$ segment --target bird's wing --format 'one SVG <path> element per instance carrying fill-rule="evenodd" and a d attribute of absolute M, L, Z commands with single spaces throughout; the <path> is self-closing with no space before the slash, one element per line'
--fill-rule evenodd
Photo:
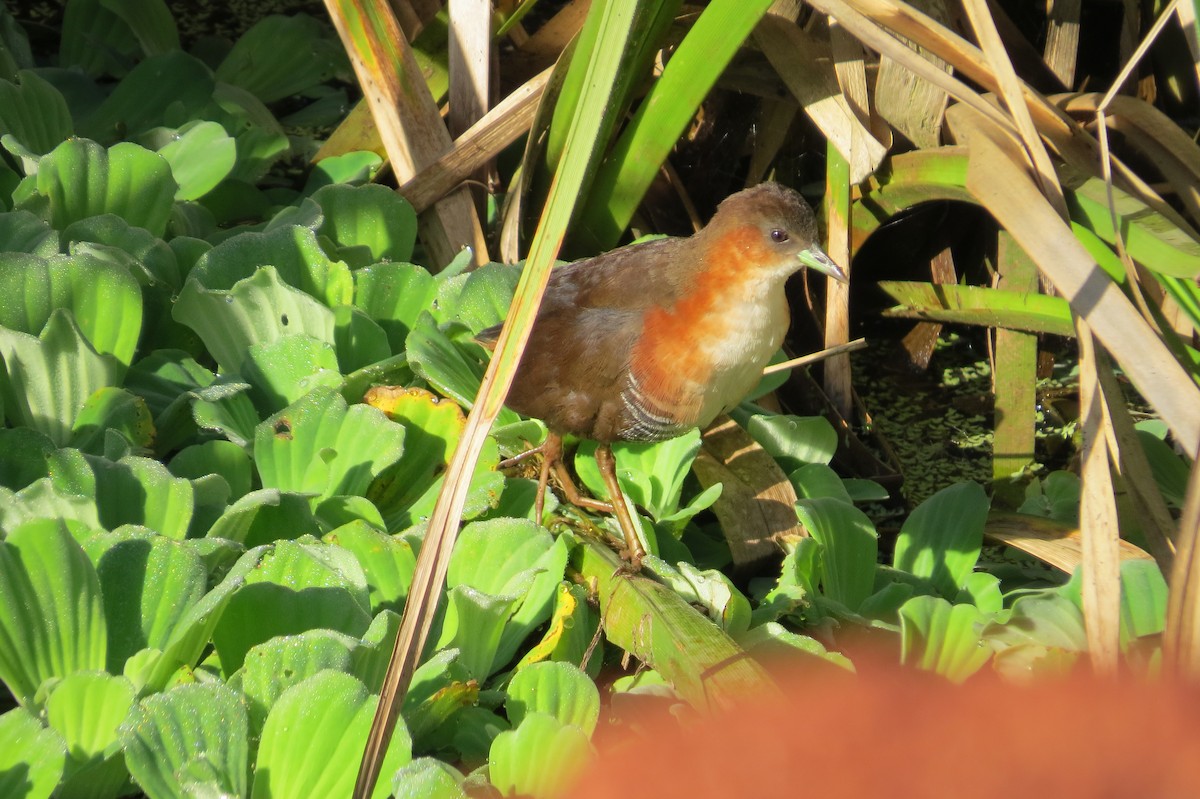
<path fill-rule="evenodd" d="M 687 257 L 686 238 L 664 238 L 616 249 L 602 255 L 557 267 L 552 271 L 538 315 L 539 325 L 543 320 L 559 316 L 574 317 L 585 309 L 603 312 L 643 311 L 652 303 L 671 304 L 682 288 L 684 271 L 690 264 L 682 263 Z M 474 338 L 486 348 L 493 350 L 502 326 L 497 324 L 478 333 Z M 601 313 L 594 317 L 599 327 L 613 320 Z M 644 289 L 652 274 L 653 290 Z"/>

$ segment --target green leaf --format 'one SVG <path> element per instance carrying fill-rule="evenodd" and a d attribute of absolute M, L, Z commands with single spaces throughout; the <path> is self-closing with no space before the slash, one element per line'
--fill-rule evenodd
<path fill-rule="evenodd" d="M 427 312 L 423 312 L 418 318 L 407 338 L 404 350 L 415 373 L 423 378 L 441 394 L 454 400 L 464 407 L 471 407 L 482 380 L 484 369 L 482 361 L 468 356 L 463 349 L 438 328 L 434 318 Z M 517 421 L 518 417 L 506 408 L 497 420 L 497 424 L 509 424 Z"/>
<path fill-rule="evenodd" d="M 337 245 L 340 257 L 345 259 L 344 250 L 361 250 L 364 257 L 358 265 L 365 266 L 385 261 L 402 262 L 411 259 L 417 231 L 417 216 L 411 204 L 394 191 L 378 184 L 370 184 L 365 186 L 331 185 L 317 190 L 311 197 L 322 209 L 325 220 L 317 232 L 329 238 Z"/>
<path fill-rule="evenodd" d="M 351 303 L 353 295 L 353 278 L 345 262 L 331 260 L 321 248 L 313 231 L 306 227 L 291 225 L 260 233 L 243 233 L 229 238 L 203 255 L 188 276 L 209 290 L 231 290 L 242 280 L 255 274 L 263 264 L 274 266 L 282 281 L 320 301 L 330 308 Z"/>
<path fill-rule="evenodd" d="M 770 0 L 715 0 L 707 4 L 671 57 L 615 144 L 612 152 L 598 172 L 581 219 L 586 237 L 602 250 L 612 248 L 628 224 L 655 176 L 714 85 L 737 55 L 742 44 L 771 4 Z M 669 9 L 677 9 L 678 5 L 659 3 Z"/>
<path fill-rule="evenodd" d="M 821 547 L 822 577 L 821 582 L 824 594 L 851 610 L 857 610 L 872 592 L 878 546 L 876 532 L 868 517 L 852 505 L 833 498 L 803 499 L 797 506 L 797 513 L 801 521 Z"/>
<path fill-rule="evenodd" d="M 365 573 L 370 593 L 371 613 L 376 614 L 385 609 L 401 612 L 415 571 L 416 557 L 411 545 L 403 539 L 390 536 L 360 520 L 341 526 L 326 535 L 323 540 L 347 550 L 353 554 Z"/>
<path fill-rule="evenodd" d="M 822 417 L 801 417 L 786 415 L 774 415 L 756 414 L 743 421 L 739 411 L 733 415 L 745 426 L 747 431 L 765 450 L 779 461 L 787 473 L 804 465 L 813 463 L 828 464 L 837 448 L 838 435 L 830 423 Z"/>
<path fill-rule="evenodd" d="M 118 249 L 129 255 L 132 261 L 126 261 L 127 269 L 142 287 L 175 294 L 183 284 L 178 256 L 163 240 L 113 214 L 103 214 L 72 223 L 62 231 L 63 242 L 71 244 L 72 253 L 91 254 L 112 267 L 117 259 L 106 253 L 104 257 L 100 248 L 80 246 L 76 242 L 90 242 Z M 147 297 L 147 305 L 152 305 L 155 297 Z"/>
<path fill-rule="evenodd" d="M 155 534 L 95 534 L 84 547 L 93 559 L 100 583 L 108 628 L 108 647 L 107 670 L 119 674 L 126 661 L 136 653 L 147 648 L 163 650 L 180 630 L 188 614 L 204 597 L 207 587 L 207 573 L 204 563 L 192 547 Z"/>
<path fill-rule="evenodd" d="M 825 464 L 813 463 L 801 467 L 790 474 L 789 479 L 796 491 L 798 498 L 804 499 L 809 498 L 828 497 L 851 503 L 853 500 L 842 479 L 832 468 Z"/>
<path fill-rule="evenodd" d="M 404 530 L 428 518 L 444 479 L 444 471 L 457 445 L 465 423 L 463 412 L 455 403 L 446 401 L 423 389 L 403 389 L 378 386 L 370 390 L 364 399 L 368 404 L 379 409 L 405 430 L 404 450 L 398 462 L 383 472 L 371 487 L 367 495 L 378 507 L 389 530 Z M 495 469 L 500 458 L 493 442 L 488 442 L 476 465 L 464 515 L 475 513 L 496 503 L 490 492 L 498 496 L 504 479 Z"/>
<path fill-rule="evenodd" d="M 590 760 L 592 749 L 585 732 L 577 727 L 563 723 L 546 713 L 534 712 L 525 716 L 521 724 L 514 730 L 500 733 L 493 742 L 490 754 L 490 781 L 502 794 L 546 797 L 562 795 Z"/>
<path fill-rule="evenodd" d="M 501 640 L 497 645 L 493 666 L 502 666 L 510 660 L 526 637 L 546 620 L 552 611 L 555 594 L 566 569 L 568 550 L 565 540 L 552 538 L 545 529 L 525 519 L 501 519 L 469 523 L 459 535 L 448 569 L 447 584 L 450 588 L 467 586 L 495 597 L 517 597 L 520 601 L 507 620 Z M 447 629 L 453 626 L 452 614 L 447 614 Z"/>
<path fill-rule="evenodd" d="M 233 175 L 222 186 L 229 185 L 230 180 L 242 181 L 246 185 L 251 185 L 265 175 L 275 162 L 290 151 L 290 142 L 284 130 L 269 109 L 251 93 L 227 83 L 218 82 L 213 92 L 213 102 L 203 112 L 202 117 L 220 123 L 226 130 L 234 133 L 238 156 Z M 204 197 L 206 204 L 216 191 Z"/>
<path fill-rule="evenodd" d="M 266 554 L 266 548 L 258 548 L 244 553 L 232 566 L 218 585 L 211 590 L 196 604 L 189 608 L 179 623 L 175 627 L 167 644 L 142 676 L 142 682 L 148 690 L 162 690 L 178 668 L 194 666 L 211 643 L 213 631 L 235 593 L 245 584 L 248 576 L 255 573 Z"/>
<path fill-rule="evenodd" d="M 707 617 L 727 633 L 736 638 L 748 630 L 751 622 L 751 610 L 749 600 L 736 588 L 728 577 L 715 569 L 701 570 L 682 560 L 678 565 L 678 571 L 652 564 L 655 575 L 691 605 L 703 611 Z"/>
<path fill-rule="evenodd" d="M 179 35 L 173 18 L 164 0 L 100 0 L 101 5 L 121 18 L 129 27 L 138 40 L 147 56 L 152 56 L 180 49 Z"/>
<path fill-rule="evenodd" d="M 443 275 L 437 298 L 431 308 L 434 317 L 441 326 L 456 321 L 474 334 L 504 321 L 512 301 L 514 289 L 522 270 L 518 265 L 490 263 L 468 273 L 447 279 Z"/>
<path fill-rule="evenodd" d="M 219 124 L 209 121 L 193 121 L 181 127 L 172 141 L 159 149 L 159 153 L 170 165 L 173 177 L 179 186 L 175 196 L 175 200 L 195 200 L 205 195 L 231 174 L 236 162 L 236 143 Z"/>
<path fill-rule="evenodd" d="M 48 437 L 29 428 L 0 428 L 0 485 L 15 491 L 19 491 L 39 479 L 47 475 L 47 460 L 56 448 Z"/>
<path fill-rule="evenodd" d="M 47 680 L 89 670 L 102 671 L 106 666 L 107 633 L 100 586 L 96 572 L 64 521 L 41 519 L 12 528 L 0 545 L 0 677 L 20 703 L 30 705 L 38 688 Z"/>
<path fill-rule="evenodd" d="M 250 346 L 242 372 L 244 377 L 253 386 L 251 396 L 260 412 L 268 414 L 276 412 L 295 402 L 318 386 L 340 389 L 343 381 L 333 344 L 304 335 L 287 335 L 274 341 L 257 343 Z"/>
<path fill-rule="evenodd" d="M 896 542 L 893 564 L 896 568 L 933 581 L 943 598 L 953 598 L 964 584 L 978 560 L 990 503 L 981 486 L 972 482 L 964 482 L 942 489 L 917 507 L 904 523 Z"/>
<path fill-rule="evenodd" d="M 66 7 L 63 19 L 59 58 L 59 65 L 66 68 L 79 67 L 89 75 L 120 74 L 124 72 L 128 64 L 138 53 L 139 47 L 128 26 L 114 13 L 104 7 L 100 0 L 75 0 Z"/>
<path fill-rule="evenodd" d="M 334 797 L 350 795 L 358 770 L 358 755 L 363 750 L 378 701 L 358 679 L 336 671 L 323 671 L 288 689 L 277 700 L 264 726 L 255 769 L 256 773 L 252 796 L 256 799 L 306 799 L 319 796 Z M 390 774 L 411 760 L 411 743 L 403 721 L 399 719 L 381 767 L 382 774 Z M 382 780 L 371 796 L 383 799 L 390 793 L 388 781 Z"/>
<path fill-rule="evenodd" d="M 385 361 L 393 356 L 385 331 L 363 311 L 355 306 L 340 306 L 334 309 L 335 319 L 334 339 L 340 371 L 348 373 Z"/>
<path fill-rule="evenodd" d="M 355 305 L 365 311 L 387 334 L 392 351 L 399 352 L 404 351 L 406 340 L 422 312 L 428 309 L 437 291 L 437 284 L 428 271 L 414 264 L 381 263 L 355 271 Z"/>
<path fill-rule="evenodd" d="M 245 450 L 229 441 L 213 440 L 189 446 L 178 452 L 167 465 L 172 475 L 193 480 L 209 475 L 220 475 L 229 485 L 231 498 L 237 500 L 250 492 L 252 480 L 251 461 Z"/>
<path fill-rule="evenodd" d="M 255 428 L 260 423 L 260 417 L 246 392 L 250 387 L 247 383 L 218 381 L 211 385 L 194 392 L 192 412 L 195 424 L 201 428 L 216 431 L 236 445 L 249 449 L 253 441 Z"/>
<path fill-rule="evenodd" d="M 1070 651 L 1087 652 L 1087 640 L 1082 613 L 1077 604 L 1066 596 L 1048 592 L 1040 592 L 1019 597 L 1014 601 L 1010 617 L 1004 622 L 991 622 L 983 631 L 983 638 L 1008 646 L 1032 645 L 1045 648 L 1054 648 Z"/>
<path fill-rule="evenodd" d="M 85 139 L 68 139 L 42 158 L 36 177 L 37 192 L 48 199 L 51 225 L 60 230 L 75 221 L 107 213 L 116 214 L 132 225 L 144 228 L 157 237 L 163 237 L 177 187 L 166 161 L 161 156 L 132 143 L 120 143 L 107 150 L 95 142 Z"/>
<path fill-rule="evenodd" d="M 384 161 L 377 153 L 370 151 L 351 151 L 340 155 L 325 157 L 313 164 L 303 192 L 307 195 L 324 186 L 335 184 L 361 185 L 375 179 Z"/>
<path fill-rule="evenodd" d="M 33 799 L 48 799 L 62 778 L 66 756 L 64 741 L 56 732 L 43 726 L 34 713 L 24 707 L 16 707 L 0 716 L 0 795 Z"/>
<path fill-rule="evenodd" d="M 1189 464 L 1166 443 L 1148 431 L 1138 430 L 1136 435 L 1144 450 L 1156 483 L 1168 504 L 1176 509 L 1182 509 L 1186 500 L 1188 480 L 1190 473 Z"/>
<path fill-rule="evenodd" d="M 461 662 L 475 681 L 482 683 L 499 667 L 505 664 L 498 656 L 501 639 L 508 621 L 521 602 L 520 594 L 497 596 L 480 591 L 468 585 L 456 585 L 449 589 L 446 618 L 438 648 L 453 647 L 459 651 Z"/>
<path fill-rule="evenodd" d="M 423 757 L 415 759 L 397 770 L 392 778 L 392 792 L 395 799 L 468 799 L 461 785 L 463 778 L 461 773 L 444 761 L 431 757 Z"/>
<path fill-rule="evenodd" d="M 648 510 L 655 520 L 662 520 L 678 511 L 684 482 L 690 472 L 691 465 L 701 446 L 699 430 L 691 430 L 677 437 L 658 443 L 618 442 L 612 447 L 616 462 L 617 475 L 623 489 L 635 504 Z M 595 497 L 607 498 L 608 494 L 594 458 L 596 446 L 591 442 L 584 442 L 577 450 L 575 465 L 579 477 Z"/>
<path fill-rule="evenodd" d="M 280 636 L 253 647 L 247 653 L 243 667 L 234 677 L 232 682 L 239 684 L 247 699 L 251 737 L 259 737 L 271 708 L 285 691 L 322 671 L 329 670 L 350 673 L 352 666 L 352 652 L 358 642 L 353 638 L 328 630 L 310 630 L 298 635 Z"/>
<path fill-rule="evenodd" d="M 306 15 L 286 16 L 272 15 L 260 20 L 239 38 L 216 72 L 217 79 L 251 92 L 266 104 L 303 92 L 328 79 L 342 62 L 340 46 L 315 19 Z"/>
<path fill-rule="evenodd" d="M 172 476 L 165 466 L 156 460 L 132 456 L 123 457 L 117 463 L 101 457 L 88 456 L 96 478 L 96 502 L 102 525 L 111 530 L 123 524 L 143 525 L 169 538 L 180 540 L 186 537 L 193 511 L 193 488 L 190 481 Z"/>
<path fill-rule="evenodd" d="M 224 372 L 241 373 L 248 348 L 256 344 L 269 344 L 290 335 L 304 335 L 332 344 L 334 340 L 334 313 L 309 295 L 283 282 L 274 266 L 262 266 L 250 277 L 240 281 L 230 290 L 215 290 L 204 287 L 198 280 L 188 279 L 173 310 L 174 318 L 195 331 Z"/>
<path fill-rule="evenodd" d="M 338 548 L 325 545 L 280 541 L 272 546 L 246 581 L 233 595 L 212 634 L 212 642 L 219 656 L 223 674 L 230 675 L 242 666 L 247 652 L 254 646 L 279 635 L 298 634 L 311 629 L 326 628 L 360 638 L 370 624 L 368 592 L 364 575 L 352 555 Z"/>
<path fill-rule="evenodd" d="M 59 245 L 58 234 L 44 220 L 28 211 L 20 210 L 0 214 L 0 253 L 26 253 L 44 258 L 59 254 Z"/>
<path fill-rule="evenodd" d="M 1081 491 L 1079 475 L 1063 470 L 1052 472 L 1040 479 L 1035 477 L 1026 487 L 1024 501 L 1018 509 L 1019 513 L 1041 516 L 1071 524 L 1077 524 Z"/>
<path fill-rule="evenodd" d="M 560 723 L 577 727 L 590 736 L 595 730 L 600 710 L 600 696 L 596 685 L 586 673 L 573 664 L 548 661 L 529 665 L 517 671 L 507 689 L 506 711 L 510 721 L 518 727 L 530 712 L 545 713 L 557 719 Z"/>
<path fill-rule="evenodd" d="M 221 684 L 185 684 L 145 698 L 132 711 L 121 729 L 129 770 L 137 784 L 153 799 L 183 799 L 194 795 L 198 789 L 217 790 L 222 795 L 245 796 L 247 792 L 248 750 L 248 724 L 245 702 L 231 689 Z"/>
<path fill-rule="evenodd" d="M 264 487 L 299 492 L 311 492 L 321 499 L 336 495 L 364 495 L 372 480 L 399 459 L 403 450 L 404 428 L 390 421 L 377 409 L 359 404 L 348 408 L 344 399 L 332 389 L 321 387 L 314 390 L 281 412 L 263 422 L 256 430 L 254 452 L 256 464 Z"/>
<path fill-rule="evenodd" d="M 153 420 L 143 399 L 123 389 L 106 387 L 98 390 L 84 404 L 74 422 L 69 445 L 89 454 L 97 455 L 103 452 L 105 439 L 109 431 L 116 431 L 136 449 L 147 450 L 153 445 L 155 436 Z"/>
<path fill-rule="evenodd" d="M 214 83 L 211 71 L 198 59 L 177 49 L 144 60 L 133 67 L 95 111 L 82 122 L 80 128 L 83 135 L 105 142 L 137 137 L 154 127 L 169 124 L 172 119 L 190 119 L 196 117 L 213 95 Z"/>
<path fill-rule="evenodd" d="M 1121 610 L 1122 616 L 1122 632 L 1129 638 L 1138 638 L 1143 636 L 1159 634 L 1164 630 L 1167 600 L 1167 583 L 1154 560 L 1123 560 L 1120 571 L 1122 594 Z"/>
<path fill-rule="evenodd" d="M 47 720 L 50 726 L 62 735 L 69 753 L 63 780 L 58 793 L 59 797 L 111 797 L 119 795 L 128 777 L 123 757 L 118 748 L 119 728 L 134 704 L 135 690 L 129 680 L 102 672 L 78 672 L 66 677 L 53 688 L 46 705 Z"/>
<path fill-rule="evenodd" d="M 142 294 L 137 282 L 125 269 L 106 264 L 89 255 L 57 256 L 46 259 L 13 253 L 0 258 L 0 325 L 13 331 L 36 336 L 44 332 L 53 312 L 60 309 L 70 311 L 79 330 L 95 351 L 112 356 L 123 365 L 129 366 L 141 332 L 142 310 Z"/>
<path fill-rule="evenodd" d="M 246 494 L 229 506 L 208 531 L 207 537 L 237 541 L 248 547 L 253 547 L 283 539 L 297 538 L 303 535 L 319 533 L 309 496 L 282 492 L 276 489 L 261 489 Z"/>
<path fill-rule="evenodd" d="M 899 610 L 902 636 L 902 662 L 941 674 L 954 682 L 962 682 L 981 668 L 991 658 L 992 650 L 980 635 L 980 629 L 989 617 L 968 604 L 953 605 L 940 597 L 916 596 L 906 602 Z"/>
<path fill-rule="evenodd" d="M 533 663 L 550 660 L 572 663 L 584 663 L 587 673 L 594 678 L 599 674 L 604 649 L 594 645 L 600 624 L 599 614 L 589 601 L 587 591 L 583 587 L 561 581 L 556 588 L 554 609 L 542 639 L 527 651 L 518 664 L 518 669 Z"/>
<path fill-rule="evenodd" d="M 21 70 L 17 75 L 17 84 L 0 80 L 0 133 L 11 135 L 27 150 L 37 155 L 44 155 L 75 132 L 69 109 L 63 95 L 51 84 L 31 70 Z"/>

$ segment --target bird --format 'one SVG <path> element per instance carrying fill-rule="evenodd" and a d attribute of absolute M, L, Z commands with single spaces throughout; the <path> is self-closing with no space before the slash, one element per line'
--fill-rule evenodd
<path fill-rule="evenodd" d="M 518 413 L 543 420 L 548 430 L 544 443 L 520 455 L 542 454 L 534 517 L 541 522 L 546 487 L 552 470 L 567 500 L 576 506 L 614 514 L 623 536 L 628 560 L 636 570 L 646 552 L 618 483 L 611 444 L 618 441 L 659 442 L 708 425 L 720 414 L 731 410 L 759 383 L 764 366 L 779 349 L 791 321 L 784 285 L 789 276 L 807 268 L 847 283 L 848 274 L 820 248 L 814 211 L 796 190 L 767 181 L 723 199 L 708 224 L 690 237 L 667 237 L 628 245 L 553 269 L 505 404 Z M 607 503 L 581 495 L 561 459 L 565 435 L 596 441 L 596 462 L 610 499 Z M 475 338 L 483 347 L 494 349 L 501 325 L 482 330 Z"/>

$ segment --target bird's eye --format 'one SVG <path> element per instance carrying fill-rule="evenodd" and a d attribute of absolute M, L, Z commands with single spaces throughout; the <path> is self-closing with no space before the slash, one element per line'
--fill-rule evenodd
<path fill-rule="evenodd" d="M 783 243 L 789 240 L 789 235 L 785 230 L 777 228 L 770 231 L 770 236 L 773 242 L 778 243 Z"/>

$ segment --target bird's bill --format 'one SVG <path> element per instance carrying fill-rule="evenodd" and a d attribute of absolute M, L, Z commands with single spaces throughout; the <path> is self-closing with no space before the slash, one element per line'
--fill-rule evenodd
<path fill-rule="evenodd" d="M 814 245 L 798 253 L 798 258 L 804 266 L 822 273 L 840 282 L 848 283 L 848 277 L 845 271 L 822 250 L 818 246 Z"/>

